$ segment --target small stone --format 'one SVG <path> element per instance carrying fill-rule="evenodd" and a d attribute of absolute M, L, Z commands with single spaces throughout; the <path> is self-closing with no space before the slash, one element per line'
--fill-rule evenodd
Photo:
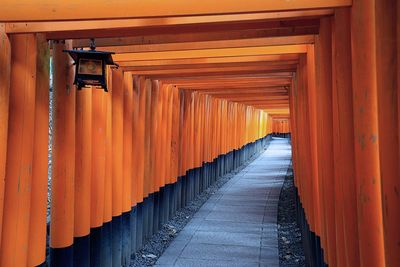
<path fill-rule="evenodd" d="M 152 259 L 157 258 L 157 256 L 153 254 L 148 254 L 143 256 L 145 257 L 143 258 L 151 258 Z"/>

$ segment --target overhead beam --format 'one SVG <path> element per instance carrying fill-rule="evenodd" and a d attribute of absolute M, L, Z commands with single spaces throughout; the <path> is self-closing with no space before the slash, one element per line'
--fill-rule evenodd
<path fill-rule="evenodd" d="M 148 27 L 125 28 L 119 29 L 111 29 L 107 28 L 87 31 L 77 31 L 73 30 L 58 32 L 52 32 L 46 33 L 48 39 L 71 39 L 94 38 L 120 37 L 157 35 L 172 34 L 176 34 L 178 31 L 180 34 L 205 33 L 220 33 L 228 29 L 232 32 L 236 31 L 241 32 L 241 31 L 262 30 L 268 34 L 267 36 L 277 36 L 281 32 L 289 33 L 295 29 L 314 29 L 319 27 L 319 19 L 298 19 L 298 20 L 268 21 L 255 21 L 231 23 L 211 23 L 199 24 L 177 25 L 170 26 Z"/>
<path fill-rule="evenodd" d="M 293 65 L 298 64 L 298 60 L 286 60 L 282 61 L 273 61 L 251 62 L 246 62 L 234 63 L 236 62 L 228 63 L 212 63 L 200 64 L 164 65 L 135 66 L 123 66 L 126 71 L 134 72 L 138 71 L 163 70 L 169 70 L 192 69 L 218 68 L 235 67 L 241 66 L 242 67 L 263 67 L 268 66 L 289 65 Z M 291 76 L 290 77 L 294 76 L 292 72 L 280 72 L 273 75 Z"/>
<path fill-rule="evenodd" d="M 274 37 L 254 38 L 246 39 L 224 40 L 211 41 L 193 42 L 158 44 L 147 44 L 143 45 L 141 44 L 137 45 L 109 46 L 101 47 L 97 46 L 99 50 L 120 53 L 157 52 L 183 50 L 213 49 L 218 48 L 230 48 L 243 47 L 266 46 L 286 45 L 305 44 L 309 44 L 314 43 L 314 35 L 301 35 L 297 36 L 284 36 Z M 87 47 L 86 43 L 85 47 Z"/>
<path fill-rule="evenodd" d="M 285 86 L 272 86 L 274 87 L 257 88 L 259 87 L 253 88 L 246 88 L 226 89 L 205 89 L 199 90 L 201 93 L 213 95 L 238 94 L 243 94 L 245 95 L 259 93 L 263 93 L 273 95 L 286 95 L 288 94 L 288 90 L 283 87 Z"/>
<path fill-rule="evenodd" d="M 195 0 L 173 0 L 169 1 L 143 0 L 132 1 L 128 0 L 116 0 L 112 1 L 102 0 L 61 0 L 57 1 L 51 0 L 20 0 L 17 2 L 14 0 L 3 0 L 0 12 L 0 18 L 4 21 L 42 21 L 104 19 L 138 18 L 151 17 L 184 16 L 226 14 L 269 12 L 329 8 L 344 6 L 351 6 L 352 0 L 291 0 L 293 1 L 281 0 L 270 1 L 260 0 L 237 1 L 233 4 L 231 0 L 205 0 L 201 1 Z"/>
<path fill-rule="evenodd" d="M 259 68 L 260 69 L 248 68 L 232 67 L 221 69 L 188 69 L 179 73 L 179 71 L 171 70 L 161 71 L 151 71 L 131 72 L 137 75 L 142 75 L 146 77 L 159 80 L 162 79 L 185 78 L 189 76 L 194 78 L 197 77 L 208 77 L 216 75 L 248 75 L 273 74 L 276 72 L 294 72 L 296 69 L 296 65 L 286 65 L 282 66 L 278 66 Z"/>
<path fill-rule="evenodd" d="M 238 63 L 262 63 L 264 62 L 293 60 L 297 61 L 300 55 L 296 54 L 282 54 L 280 55 L 270 55 L 248 56 L 232 56 L 228 57 L 208 58 L 202 58 L 180 59 L 173 59 L 151 60 L 147 60 L 129 61 L 119 62 L 120 67 L 135 67 L 156 66 L 179 65 L 207 64 L 215 64 Z"/>
<path fill-rule="evenodd" d="M 108 29 L 120 29 L 146 27 L 174 26 L 181 25 L 216 23 L 229 23 L 253 21 L 268 20 L 277 20 L 301 18 L 315 18 L 323 16 L 333 15 L 333 9 L 320 9 L 318 10 L 308 10 L 277 12 L 266 12 L 246 14 L 213 15 L 197 16 L 188 16 L 176 17 L 121 19 L 95 20 L 65 21 L 58 21 L 18 22 L 13 22 L 5 24 L 5 29 L 6 33 L 46 33 L 55 32 L 78 31 L 88 31 Z"/>
<path fill-rule="evenodd" d="M 165 83 L 172 84 L 179 86 L 187 86 L 192 85 L 196 86 L 209 85 L 220 86 L 218 85 L 224 86 L 234 84 L 243 84 L 250 87 L 253 87 L 253 85 L 261 85 L 266 86 L 276 82 L 281 83 L 291 83 L 291 77 L 254 77 L 248 76 L 234 77 L 230 76 L 225 78 L 212 78 L 206 79 L 198 78 L 194 78 L 186 79 L 188 78 L 176 79 L 167 79 L 161 80 Z"/>
<path fill-rule="evenodd" d="M 291 85 L 289 84 L 285 81 L 274 81 L 272 82 L 267 82 L 269 83 L 261 82 L 254 82 L 250 84 L 248 83 L 250 82 L 233 82 L 222 84 L 205 83 L 199 84 L 183 84 L 169 83 L 171 84 L 179 86 L 180 89 L 198 90 L 211 89 L 230 89 L 241 88 L 239 89 L 252 87 L 255 88 L 261 88 L 267 85 L 274 86 L 287 86 Z"/>
<path fill-rule="evenodd" d="M 308 35 L 318 34 L 319 30 L 318 25 L 306 26 L 294 26 L 283 28 L 269 28 L 254 29 L 254 28 L 238 30 L 232 30 L 229 24 L 225 29 L 217 31 L 198 32 L 195 28 L 190 32 L 181 32 L 180 30 L 169 33 L 162 31 L 161 26 L 158 33 L 153 34 L 148 31 L 137 32 L 139 31 L 119 32 L 113 31 L 109 34 L 101 33 L 96 30 L 89 34 L 84 34 L 71 31 L 65 32 L 61 32 L 47 33 L 47 39 L 75 39 L 73 45 L 75 47 L 85 47 L 89 45 L 91 41 L 87 38 L 96 38 L 96 45 L 99 47 L 113 46 L 130 45 L 138 45 L 174 43 L 185 42 L 199 42 L 221 40 L 227 40 L 244 39 L 259 38 L 279 36 L 285 36 Z"/>
<path fill-rule="evenodd" d="M 269 46 L 249 47 L 229 48 L 213 49 L 191 50 L 170 51 L 158 52 L 129 53 L 121 54 L 117 54 L 113 56 L 114 61 L 119 62 L 129 61 L 158 60 L 183 59 L 210 58 L 221 57 L 244 56 L 273 55 L 288 54 L 292 54 L 307 53 L 307 45 L 283 45 L 281 46 Z"/>

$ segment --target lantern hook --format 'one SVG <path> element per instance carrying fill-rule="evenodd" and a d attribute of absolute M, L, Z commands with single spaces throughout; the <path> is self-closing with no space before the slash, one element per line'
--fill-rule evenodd
<path fill-rule="evenodd" d="M 90 41 L 90 48 L 93 52 L 96 48 L 95 39 L 93 38 L 91 38 Z"/>

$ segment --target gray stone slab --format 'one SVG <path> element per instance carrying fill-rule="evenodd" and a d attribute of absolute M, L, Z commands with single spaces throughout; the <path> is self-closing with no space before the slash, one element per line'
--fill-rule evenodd
<path fill-rule="evenodd" d="M 207 244 L 193 243 L 189 243 L 185 248 L 181 254 L 182 258 L 200 259 L 213 260 L 221 260 L 238 261 L 245 262 L 251 259 L 255 261 L 259 259 L 260 247 L 255 247 L 224 245 Z"/>
<path fill-rule="evenodd" d="M 262 155 L 230 180 L 203 205 L 160 258 L 156 265 L 160 267 L 175 266 L 183 266 L 242 267 L 262 266 L 267 267 L 279 267 L 277 224 L 277 209 L 280 192 L 290 160 L 290 145 L 284 139 L 275 139 Z"/>
<path fill-rule="evenodd" d="M 222 221 L 243 222 L 262 223 L 264 218 L 263 214 L 260 214 L 249 212 L 236 213 L 232 212 L 226 212 L 212 211 L 206 218 L 206 220 L 217 220 Z"/>
<path fill-rule="evenodd" d="M 180 241 L 174 240 L 169 246 L 160 258 L 158 259 L 157 264 L 170 265 L 175 263 L 175 262 L 181 254 L 188 242 L 184 241 Z"/>
<path fill-rule="evenodd" d="M 220 245 L 227 245 L 246 246 L 260 247 L 261 238 L 260 234 L 246 233 L 238 233 L 221 231 L 219 232 L 215 232 L 197 231 L 191 239 L 191 243 L 215 244 Z"/>
<path fill-rule="evenodd" d="M 239 262 L 231 261 L 211 260 L 191 259 L 180 258 L 175 264 L 174 266 L 185 267 L 237 267 L 259 267 L 259 265 L 258 261 L 250 262 Z"/>
<path fill-rule="evenodd" d="M 215 232 L 219 232 L 246 233 L 250 233 L 261 234 L 262 228 L 262 224 L 247 223 L 237 222 L 233 222 L 225 221 L 225 222 L 210 220 L 206 220 L 201 224 L 197 230 L 200 231 Z"/>

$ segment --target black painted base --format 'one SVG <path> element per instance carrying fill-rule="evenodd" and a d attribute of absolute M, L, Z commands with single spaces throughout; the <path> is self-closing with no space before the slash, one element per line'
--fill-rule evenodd
<path fill-rule="evenodd" d="M 79 238 L 75 238 L 73 246 L 65 248 L 50 248 L 50 266 L 63 267 L 92 266 L 111 267 L 129 266 L 132 255 L 142 247 L 145 242 L 176 214 L 176 211 L 184 207 L 205 190 L 216 182 L 218 178 L 232 171 L 240 166 L 252 156 L 268 146 L 273 136 L 269 135 L 241 148 L 219 156 L 211 162 L 204 162 L 201 167 L 188 170 L 184 176 L 178 177 L 175 183 L 167 184 L 158 191 L 150 194 L 128 212 L 112 218 L 112 222 L 107 222 L 100 227 L 91 229 L 90 235 Z"/>
<path fill-rule="evenodd" d="M 296 203 L 297 223 L 301 230 L 302 234 L 303 246 L 307 264 L 311 267 L 324 267 L 328 266 L 324 261 L 324 252 L 321 245 L 320 237 L 310 230 L 309 224 L 306 219 L 305 212 L 299 197 L 297 187 L 296 189 Z"/>

